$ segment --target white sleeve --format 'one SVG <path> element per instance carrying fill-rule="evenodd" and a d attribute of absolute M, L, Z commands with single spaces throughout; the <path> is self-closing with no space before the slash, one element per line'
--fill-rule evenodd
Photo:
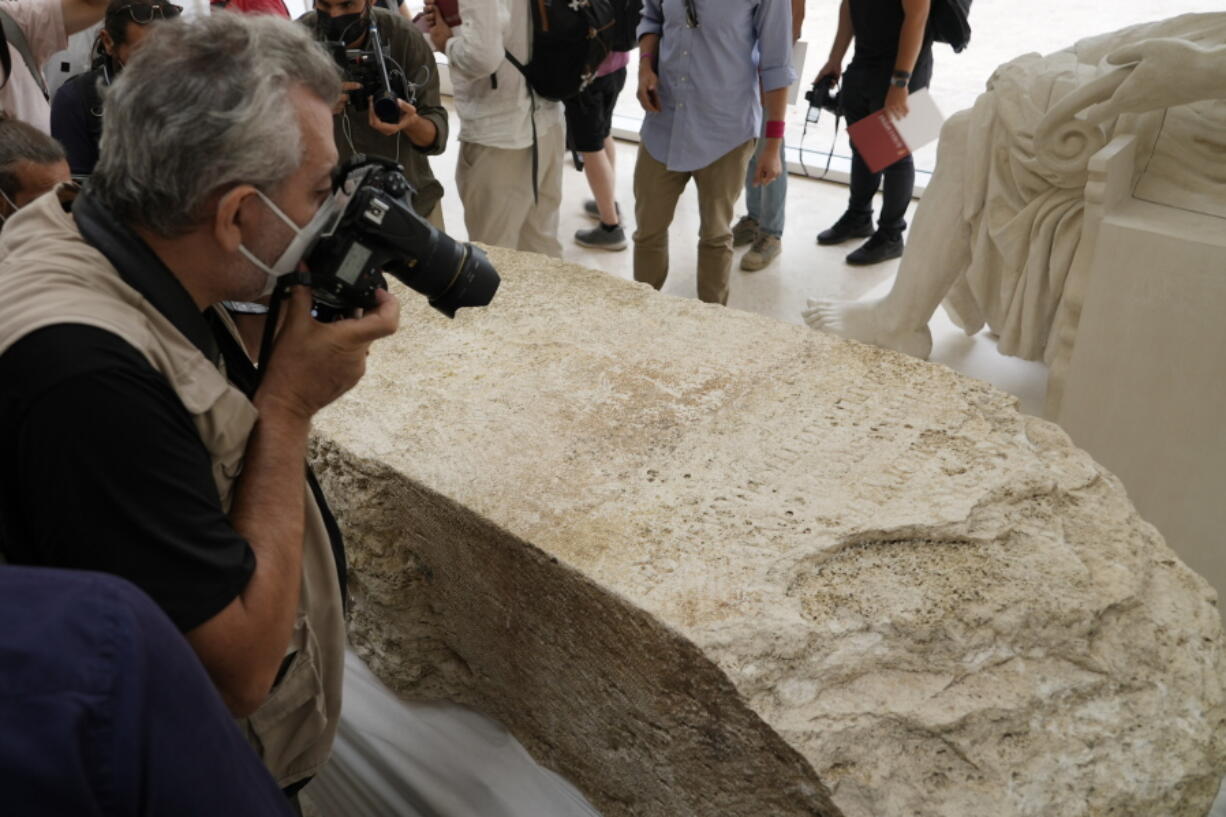
<path fill-rule="evenodd" d="M 446 44 L 445 51 L 450 67 L 474 78 L 493 74 L 504 59 L 502 15 L 502 4 L 496 0 L 459 0 L 458 7 L 461 23 L 453 29 L 453 34 Z"/>
<path fill-rule="evenodd" d="M 62 0 L 11 0 L 4 3 L 4 9 L 14 20 L 25 36 L 37 64 L 42 65 L 54 54 L 68 47 L 68 38 L 63 19 Z"/>

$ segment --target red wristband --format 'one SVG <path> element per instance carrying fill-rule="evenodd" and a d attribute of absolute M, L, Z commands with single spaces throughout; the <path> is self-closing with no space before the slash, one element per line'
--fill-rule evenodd
<path fill-rule="evenodd" d="M 641 52 L 639 59 L 641 60 L 646 59 L 650 59 L 654 57 L 654 53 L 650 52 Z"/>
<path fill-rule="evenodd" d="M 765 128 L 765 138 L 772 139 L 780 139 L 784 138 L 785 130 L 785 121 L 773 120 L 775 121 L 767 121 Z"/>

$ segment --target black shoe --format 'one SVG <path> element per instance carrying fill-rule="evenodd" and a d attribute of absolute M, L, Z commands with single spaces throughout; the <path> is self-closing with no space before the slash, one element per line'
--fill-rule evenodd
<path fill-rule="evenodd" d="M 597 202 L 593 199 L 587 199 L 584 204 L 584 211 L 587 216 L 597 221 L 601 221 L 601 216 Z M 621 215 L 620 204 L 615 201 L 615 210 L 620 220 Z"/>
<path fill-rule="evenodd" d="M 817 243 L 821 245 L 834 245 L 842 243 L 851 238 L 865 238 L 874 235 L 872 224 L 871 215 L 856 214 L 846 211 L 830 228 L 819 233 L 817 237 Z"/>
<path fill-rule="evenodd" d="M 904 249 L 904 242 L 900 236 L 888 236 L 879 231 L 872 234 L 868 241 L 846 256 L 846 262 L 851 265 L 860 266 L 870 265 L 901 257 Z"/>

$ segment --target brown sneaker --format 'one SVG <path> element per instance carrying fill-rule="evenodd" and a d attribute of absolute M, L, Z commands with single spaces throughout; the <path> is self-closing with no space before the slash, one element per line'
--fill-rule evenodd
<path fill-rule="evenodd" d="M 747 215 L 741 217 L 732 229 L 733 243 L 733 247 L 739 247 L 752 243 L 757 239 L 759 226 L 757 221 L 749 216 Z"/>
<path fill-rule="evenodd" d="M 742 257 L 740 268 L 745 271 L 757 271 L 762 269 L 774 260 L 781 252 L 781 241 L 779 237 L 767 234 L 759 234 L 750 250 Z"/>

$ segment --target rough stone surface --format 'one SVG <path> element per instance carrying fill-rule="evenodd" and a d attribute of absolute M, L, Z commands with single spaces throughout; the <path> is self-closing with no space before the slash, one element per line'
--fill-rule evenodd
<path fill-rule="evenodd" d="M 1120 485 L 1050 423 L 1021 415 L 1008 395 L 942 367 L 741 312 L 668 297 L 603 274 L 535 256 L 493 250 L 504 283 L 492 306 L 447 321 L 406 290 L 402 329 L 375 348 L 364 383 L 319 418 L 315 456 L 350 545 L 354 641 L 380 676 L 407 698 L 456 700 L 498 716 L 544 762 L 574 780 L 606 815 L 1042 817 L 1204 815 L 1225 769 L 1222 636 L 1215 595 L 1136 514 Z"/>

